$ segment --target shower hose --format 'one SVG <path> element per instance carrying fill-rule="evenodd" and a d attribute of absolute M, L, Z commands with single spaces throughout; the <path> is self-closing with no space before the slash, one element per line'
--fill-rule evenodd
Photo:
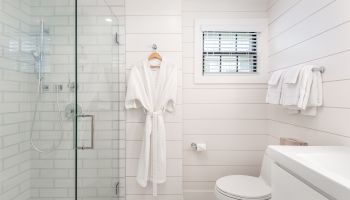
<path fill-rule="evenodd" d="M 46 150 L 44 150 L 37 146 L 34 142 L 33 136 L 34 128 L 38 110 L 38 105 L 41 98 L 42 93 L 41 90 L 42 84 L 42 80 L 41 77 L 38 81 L 37 91 L 35 104 L 33 116 L 30 131 L 30 143 L 34 150 L 40 153 L 49 153 L 54 151 L 59 147 L 62 142 L 63 138 L 63 122 L 60 108 L 59 99 L 59 87 L 56 87 L 56 100 L 55 104 L 57 109 L 57 113 L 59 121 L 60 135 L 60 136 L 59 140 L 57 144 L 54 143 L 50 149 Z"/>

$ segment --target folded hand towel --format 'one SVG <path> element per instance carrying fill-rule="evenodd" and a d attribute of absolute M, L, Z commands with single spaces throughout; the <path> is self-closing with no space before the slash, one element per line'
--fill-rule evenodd
<path fill-rule="evenodd" d="M 311 88 L 313 81 L 313 72 L 312 70 L 313 66 L 304 66 L 302 70 L 302 76 L 303 76 L 301 85 L 299 89 L 300 89 L 300 95 L 299 100 L 297 104 L 297 107 L 302 110 L 305 110 L 309 100 L 311 92 Z"/>
<path fill-rule="evenodd" d="M 290 113 L 296 114 L 300 113 L 304 115 L 308 115 L 313 116 L 317 114 L 317 107 L 321 106 L 323 102 L 322 76 L 320 71 L 313 71 L 314 66 L 298 66 L 293 68 L 285 70 L 280 70 L 273 73 L 268 83 L 268 90 L 266 100 L 267 103 L 274 104 L 280 104 L 287 108 Z"/>
<path fill-rule="evenodd" d="M 270 104 L 280 104 L 280 101 L 282 89 L 284 75 L 284 71 L 274 71 L 268 83 L 268 89 L 266 98 L 266 102 Z"/>
<path fill-rule="evenodd" d="M 278 84 L 281 78 L 283 71 L 281 70 L 277 71 L 276 71 L 272 73 L 271 77 L 268 82 L 268 85 L 275 86 Z"/>
<path fill-rule="evenodd" d="M 322 105 L 323 103 L 323 92 L 322 77 L 321 72 L 317 71 L 313 71 L 315 72 L 312 72 L 312 83 L 310 89 L 310 93 L 309 98 L 307 104 L 302 108 L 304 109 L 307 107 L 318 107 Z"/>
<path fill-rule="evenodd" d="M 301 65 L 296 67 L 292 68 L 288 70 L 287 69 L 286 76 L 284 82 L 286 84 L 295 84 L 297 83 L 300 72 L 302 69 Z"/>
<path fill-rule="evenodd" d="M 301 114 L 304 115 L 312 116 L 316 116 L 317 112 L 317 107 L 318 107 L 322 106 L 323 102 L 323 89 L 322 76 L 320 71 L 313 71 L 312 74 L 312 82 L 310 87 L 309 96 L 306 103 L 304 101 L 304 105 L 301 108 Z"/>
<path fill-rule="evenodd" d="M 301 89 L 305 87 L 307 79 L 306 80 L 305 73 L 305 68 L 300 66 L 297 66 L 297 67 L 289 69 L 286 71 L 285 80 L 283 84 L 281 99 L 281 104 L 284 106 L 298 106 L 299 101 L 300 97 L 300 93 Z"/>

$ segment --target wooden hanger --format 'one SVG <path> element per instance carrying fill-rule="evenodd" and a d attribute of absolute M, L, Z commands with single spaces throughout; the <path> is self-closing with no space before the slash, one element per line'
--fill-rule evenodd
<path fill-rule="evenodd" d="M 157 59 L 161 61 L 162 61 L 162 57 L 161 56 L 157 51 L 157 45 L 155 44 L 154 43 L 152 47 L 153 51 L 149 56 L 148 59 L 149 61 L 153 59 Z M 159 66 L 150 66 L 153 67 L 161 67 Z"/>

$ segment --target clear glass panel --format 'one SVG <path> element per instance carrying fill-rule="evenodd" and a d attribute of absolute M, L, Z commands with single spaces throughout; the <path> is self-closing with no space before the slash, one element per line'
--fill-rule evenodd
<path fill-rule="evenodd" d="M 99 0 L 94 1 L 78 1 L 78 93 L 77 97 L 78 101 L 78 105 L 81 109 L 78 119 L 78 199 L 91 200 L 106 200 L 117 199 L 116 188 L 118 181 L 118 112 L 119 108 L 118 87 L 118 60 L 118 46 L 116 42 L 116 35 L 118 32 L 118 19 L 114 11 L 108 3 L 111 1 Z"/>
<path fill-rule="evenodd" d="M 75 162 L 74 137 L 74 117 L 65 114 L 65 110 L 69 111 L 74 110 L 75 94 L 74 88 L 75 74 L 75 5 L 74 0 L 0 0 L 0 141 L 0 168 L 1 200 L 25 200 L 30 199 L 37 200 L 58 199 L 67 200 L 74 199 Z"/>

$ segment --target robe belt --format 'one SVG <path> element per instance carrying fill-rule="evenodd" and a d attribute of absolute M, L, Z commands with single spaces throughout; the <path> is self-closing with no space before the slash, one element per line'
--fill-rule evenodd
<path fill-rule="evenodd" d="M 147 116 L 152 118 L 152 161 L 152 170 L 153 182 L 152 180 L 153 186 L 153 196 L 157 196 L 157 188 L 158 176 L 157 172 L 158 168 L 157 164 L 158 162 L 158 123 L 159 116 L 162 116 L 164 112 L 160 110 L 161 111 L 152 111 L 154 112 L 147 111 Z"/>

